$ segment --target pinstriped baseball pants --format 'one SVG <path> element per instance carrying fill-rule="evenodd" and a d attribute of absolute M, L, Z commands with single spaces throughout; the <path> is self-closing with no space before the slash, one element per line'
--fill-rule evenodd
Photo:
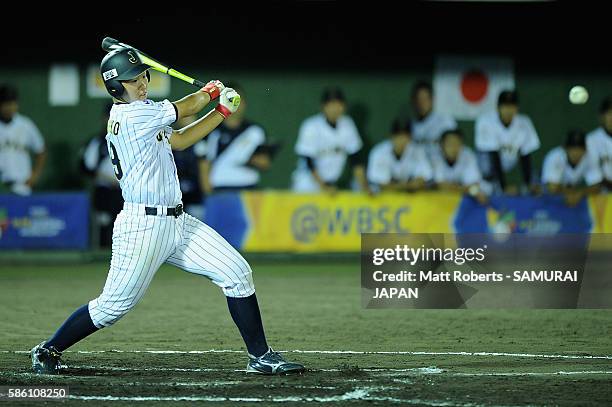
<path fill-rule="evenodd" d="M 222 237 L 206 224 L 186 213 L 176 218 L 172 216 L 155 216 L 145 215 L 144 205 L 126 204 L 115 221 L 113 232 L 112 255 L 109 273 L 102 294 L 88 303 L 89 312 L 93 322 L 99 328 L 112 325 L 134 307 L 143 296 L 159 267 L 165 262 L 176 266 L 186 271 L 204 276 L 220 287 L 227 297 L 248 297 L 255 292 L 251 268 L 244 258 Z"/>

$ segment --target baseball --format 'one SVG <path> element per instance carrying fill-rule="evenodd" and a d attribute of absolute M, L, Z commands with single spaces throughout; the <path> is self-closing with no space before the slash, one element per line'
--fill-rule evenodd
<path fill-rule="evenodd" d="M 589 97 L 588 91 L 582 86 L 575 86 L 570 89 L 569 95 L 569 99 L 572 104 L 583 104 L 587 102 Z"/>

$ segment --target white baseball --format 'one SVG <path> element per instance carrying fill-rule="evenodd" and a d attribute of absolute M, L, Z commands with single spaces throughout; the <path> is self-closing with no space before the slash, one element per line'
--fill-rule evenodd
<path fill-rule="evenodd" d="M 569 99 L 572 104 L 583 104 L 587 102 L 589 97 L 588 91 L 582 86 L 575 86 L 570 89 L 569 95 Z"/>

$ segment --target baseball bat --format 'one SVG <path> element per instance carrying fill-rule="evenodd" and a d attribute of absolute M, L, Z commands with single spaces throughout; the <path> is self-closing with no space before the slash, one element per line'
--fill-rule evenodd
<path fill-rule="evenodd" d="M 108 52 L 120 48 L 130 48 L 135 50 L 142 62 L 157 71 L 164 73 L 181 80 L 198 87 L 204 87 L 205 83 L 193 78 L 163 64 L 132 46 L 128 45 L 110 37 L 105 37 L 102 41 L 102 49 Z"/>

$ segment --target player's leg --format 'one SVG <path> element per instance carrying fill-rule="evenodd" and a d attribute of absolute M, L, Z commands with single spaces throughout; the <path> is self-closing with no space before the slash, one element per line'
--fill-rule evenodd
<path fill-rule="evenodd" d="M 156 271 L 174 249 L 175 228 L 170 218 L 141 215 L 137 216 L 127 215 L 122 211 L 115 224 L 112 258 L 109 273 L 101 295 L 78 309 L 69 317 L 49 340 L 40 344 L 32 350 L 32 361 L 34 370 L 38 373 L 54 374 L 59 372 L 60 356 L 63 351 L 101 328 L 112 325 L 134 307 L 144 294 Z"/>
<path fill-rule="evenodd" d="M 251 268 L 244 258 L 221 236 L 207 225 L 188 214 L 184 214 L 181 218 L 181 241 L 175 253 L 168 258 L 168 262 L 186 271 L 206 276 L 222 289 L 226 297 L 229 310 L 232 318 L 239 330 L 249 353 L 249 362 L 247 370 L 259 373 L 270 374 L 296 372 L 300 372 L 304 370 L 303 366 L 295 363 L 286 362 L 281 356 L 270 348 L 267 343 L 253 281 Z"/>

